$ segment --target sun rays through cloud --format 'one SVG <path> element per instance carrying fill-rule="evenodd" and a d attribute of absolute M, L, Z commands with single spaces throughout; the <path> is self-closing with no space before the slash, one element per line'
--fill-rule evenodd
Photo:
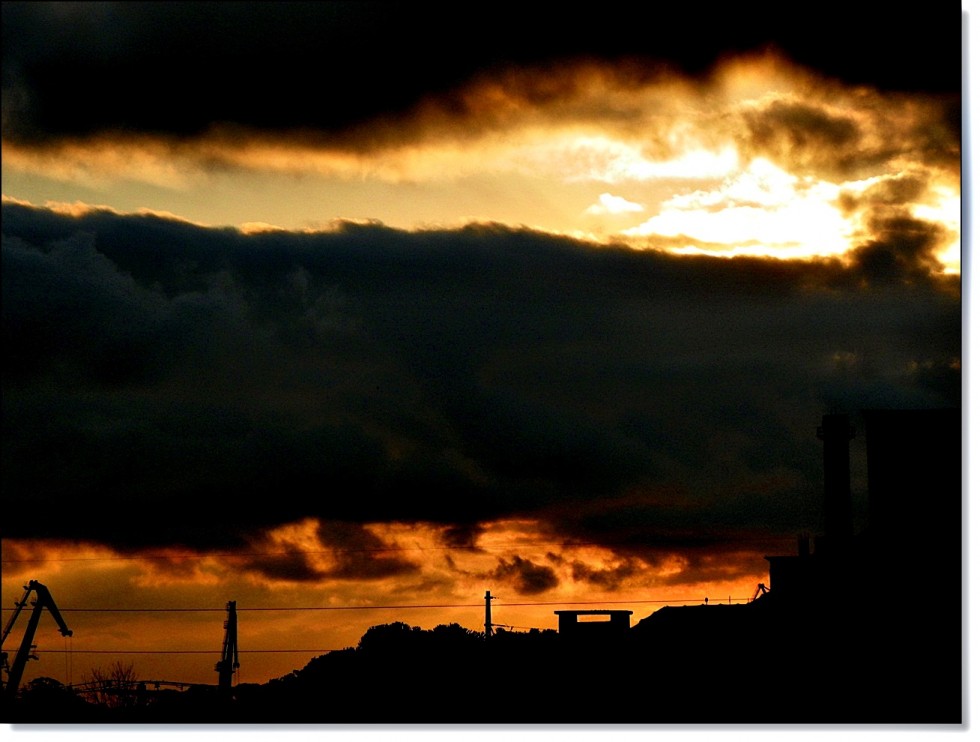
<path fill-rule="evenodd" d="M 295 129 L 273 137 L 247 127 L 217 126 L 195 138 L 102 135 L 40 144 L 4 141 L 4 183 L 8 193 L 43 204 L 42 195 L 76 186 L 104 201 L 135 204 L 144 192 L 153 192 L 153 209 L 179 214 L 201 223 L 238 226 L 260 221 L 290 229 L 307 228 L 335 218 L 373 218 L 400 229 L 483 221 L 525 225 L 559 234 L 588 235 L 641 247 L 721 255 L 758 255 L 796 259 L 840 255 L 851 249 L 869 208 L 858 204 L 862 183 L 908 177 L 920 186 L 904 204 L 914 219 L 941 220 L 950 237 L 936 251 L 942 270 L 957 272 L 958 136 L 938 116 L 938 100 L 850 88 L 768 54 L 727 60 L 706 79 L 694 80 L 666 72 L 639 80 L 630 66 L 569 65 L 549 72 L 550 87 L 541 91 L 533 73 L 477 79 L 401 114 L 363 122 L 337 138 Z M 291 182 L 288 200 L 272 196 L 284 181 Z M 202 200 L 204 193 L 220 194 L 220 200 Z M 850 207 L 839 201 L 846 191 Z"/>

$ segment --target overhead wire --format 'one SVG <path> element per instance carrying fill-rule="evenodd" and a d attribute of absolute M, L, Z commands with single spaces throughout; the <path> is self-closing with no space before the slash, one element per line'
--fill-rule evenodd
<path fill-rule="evenodd" d="M 319 606 L 237 606 L 237 612 L 274 612 L 364 610 L 450 609 L 461 608 L 483 608 L 485 603 L 402 604 Z M 651 599 L 588 601 L 516 601 L 494 603 L 499 607 L 569 606 L 580 605 L 692 604 L 703 604 L 706 598 L 685 598 L 683 599 Z M 226 607 L 60 607 L 62 613 L 160 613 L 226 612 Z M 729 602 L 729 596 L 722 598 L 707 598 L 713 603 Z M 16 609 L 2 607 L 1 611 L 11 611 Z M 736 600 L 749 602 L 748 598 Z"/>
<path fill-rule="evenodd" d="M 268 607 L 238 607 L 237 611 L 304 611 L 421 609 L 478 608 L 483 607 L 484 603 L 470 603 L 448 604 L 399 604 L 360 606 L 290 606 Z M 497 607 L 518 606 L 516 607 L 627 604 L 703 604 L 701 599 L 676 600 L 564 601 L 521 601 L 496 603 Z M 61 650 L 37 649 L 42 653 L 66 653 L 67 672 L 70 680 L 72 674 L 71 665 L 73 654 L 220 654 L 220 650 L 128 650 L 76 649 L 72 645 Z M 68 608 L 60 608 L 61 612 L 120 613 L 151 613 L 224 612 L 226 608 L 204 608 L 200 607 L 174 608 Z M 307 648 L 303 649 L 242 649 L 242 653 L 311 653 L 337 651 L 334 649 Z M 505 624 L 492 624 L 498 627 L 527 629 L 536 628 Z M 67 636 L 65 642 L 72 642 Z"/>
<path fill-rule="evenodd" d="M 35 649 L 35 653 L 57 654 L 62 653 L 99 654 L 221 654 L 221 650 L 199 649 L 171 649 L 149 650 L 105 649 Z M 238 653 L 311 653 L 340 651 L 332 648 L 306 648 L 302 649 L 240 649 Z"/>
<path fill-rule="evenodd" d="M 61 653 L 65 655 L 67 681 L 70 686 L 73 680 L 73 670 L 72 666 L 74 654 L 139 655 L 185 655 L 196 654 L 221 655 L 220 649 L 128 649 L 74 648 L 71 637 L 65 637 L 66 645 L 64 649 L 34 649 L 36 653 L 51 654 Z M 422 609 L 481 608 L 485 603 L 442 603 L 438 604 L 392 604 L 361 606 L 312 606 L 238 607 L 237 611 L 301 611 Z M 496 603 L 498 607 L 517 606 L 522 607 L 615 604 L 702 604 L 702 598 L 663 600 L 646 599 L 642 600 L 590 601 L 517 601 Z M 64 612 L 116 613 L 151 612 L 180 613 L 189 612 L 224 612 L 227 608 L 185 607 L 110 608 L 76 608 L 68 607 L 59 609 Z M 274 648 L 270 649 L 243 649 L 239 651 L 244 654 L 306 654 L 321 655 L 340 650 L 333 648 Z M 495 627 L 513 629 L 532 630 L 537 628 L 495 623 Z"/>

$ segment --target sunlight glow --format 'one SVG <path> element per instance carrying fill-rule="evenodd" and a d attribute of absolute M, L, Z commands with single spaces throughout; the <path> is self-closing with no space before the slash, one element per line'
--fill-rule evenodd
<path fill-rule="evenodd" d="M 714 151 L 698 147 L 688 150 L 669 160 L 651 160 L 638 144 L 602 136 L 572 136 L 526 148 L 524 158 L 530 167 L 553 170 L 569 182 L 586 181 L 608 183 L 620 183 L 626 181 L 648 181 L 658 179 L 706 179 L 721 178 L 733 172 L 738 164 L 738 154 L 734 147 L 730 146 Z"/>
<path fill-rule="evenodd" d="M 740 254 L 761 254 L 786 257 L 840 254 L 848 249 L 851 227 L 833 203 L 839 195 L 839 189 L 832 184 L 793 176 L 765 160 L 756 157 L 745 170 L 727 179 L 716 189 L 679 195 L 665 202 L 660 213 L 638 226 L 623 231 L 626 237 L 668 236 L 690 238 L 696 242 L 678 249 L 711 252 L 711 247 L 701 247 L 697 244 L 718 245 L 722 252 L 736 251 Z"/>
<path fill-rule="evenodd" d="M 667 73 L 638 78 L 629 66 L 583 64 L 477 80 L 397 116 L 371 121 L 337 138 L 300 130 L 270 134 L 218 126 L 198 137 L 180 140 L 151 136 L 102 136 L 35 147 L 3 141 L 4 197 L 35 203 L 59 203 L 63 213 L 101 207 L 128 213 L 148 213 L 215 226 L 239 225 L 243 232 L 322 229 L 336 220 L 370 220 L 400 229 L 451 228 L 470 223 L 519 225 L 549 233 L 683 253 L 801 258 L 839 255 L 875 236 L 869 232 L 883 211 L 893 206 L 949 232 L 937 254 L 946 272 L 958 273 L 960 250 L 958 145 L 930 100 L 847 87 L 791 65 L 772 53 L 728 60 L 700 82 Z"/>
<path fill-rule="evenodd" d="M 944 272 L 948 274 L 959 274 L 961 270 L 961 254 L 962 248 L 960 236 L 961 222 L 961 200 L 958 194 L 951 188 L 943 186 L 934 188 L 935 198 L 932 203 L 922 203 L 914 204 L 911 210 L 914 217 L 941 224 L 956 236 L 949 244 L 937 251 L 936 256 L 944 266 Z"/>
<path fill-rule="evenodd" d="M 586 209 L 586 213 L 598 215 L 601 214 L 624 214 L 644 211 L 645 207 L 640 204 L 632 202 L 622 197 L 611 194 L 607 192 L 600 194 L 597 202 Z"/>

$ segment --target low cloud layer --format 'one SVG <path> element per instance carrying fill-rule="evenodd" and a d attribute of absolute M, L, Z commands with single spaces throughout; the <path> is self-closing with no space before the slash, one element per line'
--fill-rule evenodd
<path fill-rule="evenodd" d="M 899 215 L 869 226 L 869 240 L 846 261 L 800 262 L 680 257 L 594 245 L 496 225 L 418 233 L 350 223 L 332 232 L 244 234 L 155 217 L 93 211 L 75 217 L 7 202 L 3 207 L 4 434 L 2 444 L 6 539 L 48 538 L 107 543 L 122 550 L 179 545 L 207 551 L 254 546 L 274 527 L 311 518 L 322 523 L 317 542 L 336 558 L 327 564 L 271 558 L 250 568 L 272 576 L 380 579 L 414 569 L 361 524 L 426 522 L 445 527 L 447 545 L 468 546 L 489 521 L 521 517 L 548 523 L 557 537 L 606 544 L 628 560 L 604 574 L 579 566 L 577 579 L 610 584 L 628 576 L 631 554 L 655 563 L 657 553 L 682 553 L 709 575 L 711 551 L 818 528 L 822 476 L 816 428 L 822 414 L 880 407 L 934 407 L 960 404 L 960 280 L 930 272 L 927 249 L 937 239 L 929 222 Z M 498 569 L 529 595 L 540 589 L 555 567 L 511 556 Z"/>

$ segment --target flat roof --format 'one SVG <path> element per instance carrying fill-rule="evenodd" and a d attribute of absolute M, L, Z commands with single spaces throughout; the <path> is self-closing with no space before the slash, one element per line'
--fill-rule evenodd
<path fill-rule="evenodd" d="M 557 615 L 565 614 L 586 615 L 604 615 L 623 614 L 632 615 L 633 611 L 616 609 L 611 610 L 599 609 L 586 609 L 584 610 L 557 610 L 553 612 Z"/>

